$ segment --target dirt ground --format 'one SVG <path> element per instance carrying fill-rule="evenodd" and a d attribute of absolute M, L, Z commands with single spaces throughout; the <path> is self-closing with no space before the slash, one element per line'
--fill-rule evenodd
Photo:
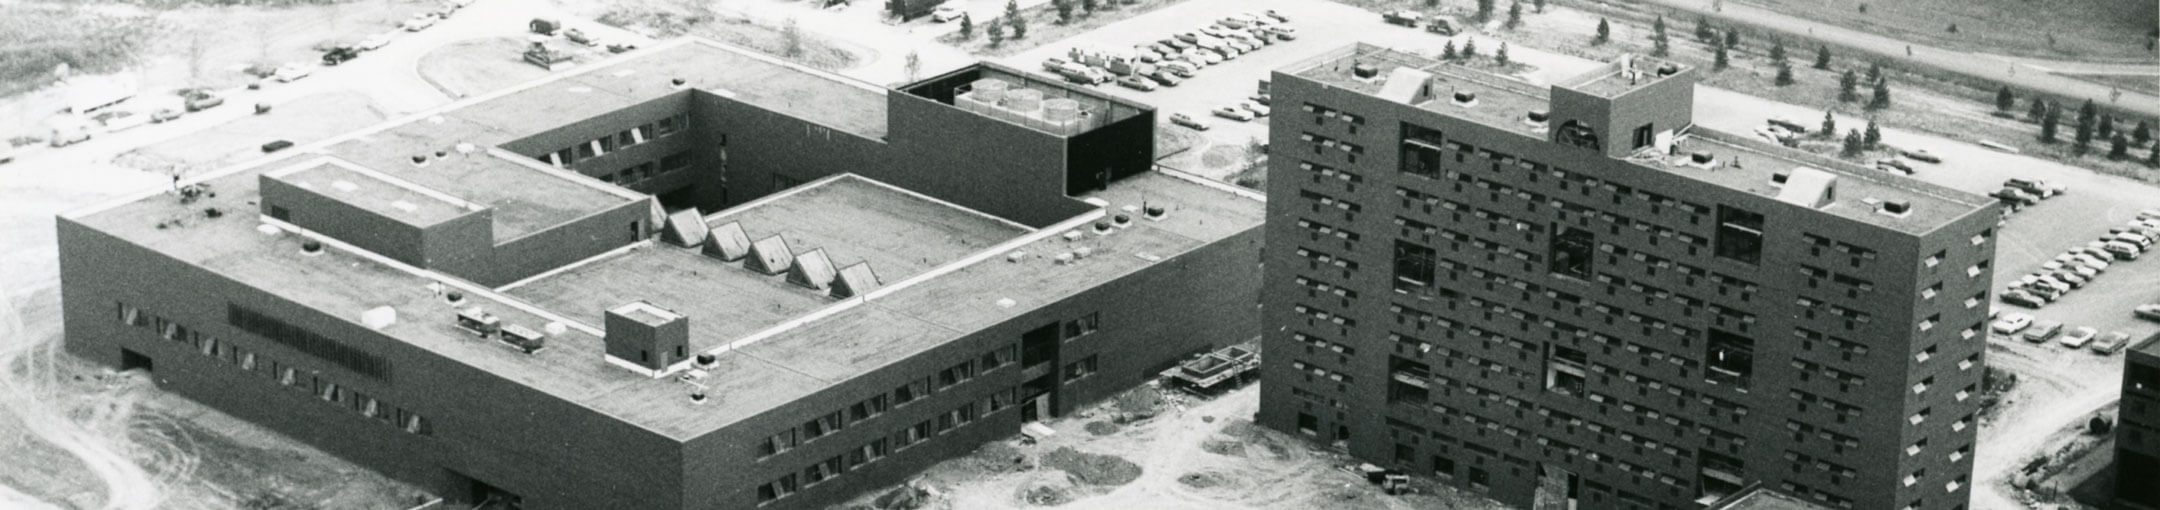
<path fill-rule="evenodd" d="M 2147 34 L 2154 28 L 2155 3 L 2146 1 L 1925 0 L 1770 0 L 1747 2 L 1783 13 L 1928 44 L 1969 51 L 2021 56 L 2151 62 L 2154 54 L 2145 47 Z M 1953 23 L 1959 28 L 1955 34 L 1947 30 Z"/>
<path fill-rule="evenodd" d="M 522 60 L 527 43 L 523 40 L 511 38 L 488 38 L 457 42 L 436 49 L 423 56 L 418 65 L 422 78 L 438 89 L 454 97 L 464 97 L 502 89 L 546 76 L 549 71 Z M 600 55 L 584 52 L 578 57 L 587 61 Z M 559 41 L 555 44 L 560 50 L 565 45 Z"/>
<path fill-rule="evenodd" d="M 937 464 L 918 477 L 915 483 L 933 493 L 920 508 L 957 510 L 1050 507 L 1079 510 L 1157 508 L 1206 509 L 1500 509 L 1499 503 L 1420 480 L 1420 493 L 1390 497 L 1358 476 L 1337 468 L 1356 464 L 1347 457 L 1253 424 L 1250 419 L 1258 407 L 1258 385 L 1249 385 L 1208 400 L 1181 393 L 1168 394 L 1160 415 L 1126 423 L 1106 435 L 1089 432 L 1136 410 L 1116 399 L 1046 424 L 1058 434 L 1038 444 L 1022 445 L 1017 439 L 988 444 L 975 454 Z M 835 508 L 884 508 L 878 501 L 888 488 Z M 1161 393 L 1154 386 L 1143 386 L 1133 391 Z"/>
<path fill-rule="evenodd" d="M 698 36 L 745 47 L 822 69 L 835 70 L 852 68 L 864 61 L 864 56 L 875 52 L 843 41 L 821 37 L 804 32 L 796 32 L 792 51 L 785 20 L 752 20 L 739 13 L 726 10 L 726 5 L 719 2 L 704 3 L 688 0 L 559 0 L 555 3 L 570 14 L 663 39 L 685 34 Z"/>
<path fill-rule="evenodd" d="M 2005 492 L 2013 494 L 2020 502 L 2034 508 L 2043 503 L 2075 508 L 2078 502 L 2073 498 L 2082 486 L 2088 494 L 2096 484 L 2089 483 L 2095 477 L 2112 477 L 2110 468 L 2113 458 L 2113 433 L 2094 435 L 2087 432 L 2087 421 L 2094 416 L 2105 416 L 2111 423 L 2119 410 L 2116 405 L 2110 405 L 2077 420 L 2041 440 L 2037 454 L 2018 460 L 2019 468 L 2014 475 L 1998 481 L 2006 487 Z"/>
<path fill-rule="evenodd" d="M 378 109 L 363 93 L 340 91 L 309 96 L 274 106 L 270 113 L 248 117 L 125 153 L 116 158 L 116 164 L 164 173 L 177 169 L 184 175 L 234 164 L 262 155 L 260 145 L 281 139 L 303 144 L 373 125 L 389 118 L 389 114 Z M 228 105 L 224 108 L 252 108 L 252 105 Z M 294 119 L 308 119 L 305 123 Z"/>

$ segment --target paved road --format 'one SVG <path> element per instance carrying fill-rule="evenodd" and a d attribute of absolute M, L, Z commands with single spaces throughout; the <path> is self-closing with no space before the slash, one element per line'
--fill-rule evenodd
<path fill-rule="evenodd" d="M 1826 40 L 1862 49 L 1890 59 L 1914 62 L 1974 77 L 2010 83 L 2020 88 L 2047 91 L 2064 96 L 2108 101 L 2112 87 L 2046 73 L 2046 69 L 2030 67 L 2025 60 L 1944 49 L 1800 18 L 1737 2 L 1726 2 L 1721 12 L 1713 12 L 1710 7 L 1712 0 L 1647 0 L 1660 4 L 1687 10 L 1716 18 L 1743 21 L 1785 32 L 1788 36 Z M 2151 117 L 2160 117 L 2160 96 L 2125 90 L 2113 106 Z M 1907 46 L 1913 50 L 1913 56 L 1904 55 Z"/>

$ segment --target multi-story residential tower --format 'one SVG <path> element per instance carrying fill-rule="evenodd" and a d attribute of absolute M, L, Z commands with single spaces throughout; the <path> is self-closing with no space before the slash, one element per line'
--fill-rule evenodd
<path fill-rule="evenodd" d="M 2145 510 L 2160 510 L 2160 486 L 2153 482 L 2160 479 L 2160 334 L 2127 349 L 2126 363 L 2116 437 L 2116 482 L 2115 499 L 2124 509 Z"/>
<path fill-rule="evenodd" d="M 1152 109 L 985 63 L 889 91 L 711 42 L 685 40 L 625 55 L 202 177 L 173 192 L 148 193 L 58 218 L 67 351 L 102 363 L 149 371 L 160 386 L 453 499 L 537 509 L 689 509 L 820 508 L 870 488 L 898 483 L 925 466 L 1147 380 L 1192 353 L 1256 337 L 1261 200 L 1251 191 L 1152 169 Z"/>
<path fill-rule="evenodd" d="M 1383 464 L 1435 476 L 1529 508 L 1699 508 L 1754 482 L 1836 509 L 1962 509 L 1968 499 L 1998 205 L 1986 199 L 1692 124 L 1694 69 L 1671 62 L 1631 57 L 1547 87 L 1387 49 L 1358 44 L 1275 72 L 1263 316 L 1266 353 L 1261 422 Z"/>

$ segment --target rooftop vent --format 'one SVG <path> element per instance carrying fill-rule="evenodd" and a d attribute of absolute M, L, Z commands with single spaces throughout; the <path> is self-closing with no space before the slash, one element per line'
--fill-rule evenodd
<path fill-rule="evenodd" d="M 1161 220 L 1167 216 L 1167 209 L 1163 206 L 1158 205 L 1146 207 L 1143 212 L 1143 217 L 1150 220 Z"/>
<path fill-rule="evenodd" d="M 705 255 L 728 262 L 739 261 L 749 253 L 751 243 L 739 222 L 730 222 L 711 230 L 702 251 Z"/>
<path fill-rule="evenodd" d="M 717 365 L 717 355 L 710 353 L 700 353 L 694 356 L 695 362 L 695 366 L 701 369 L 711 369 Z"/>
<path fill-rule="evenodd" d="M 694 391 L 689 394 L 690 401 L 696 404 L 705 404 L 709 399 L 704 391 Z"/>
<path fill-rule="evenodd" d="M 306 240 L 301 243 L 301 249 L 302 253 L 311 256 L 323 254 L 323 245 L 318 241 L 310 239 Z"/>
<path fill-rule="evenodd" d="M 864 295 L 882 286 L 881 282 L 868 262 L 860 262 L 841 269 L 832 286 L 831 295 L 836 298 L 846 298 Z"/>
<path fill-rule="evenodd" d="M 820 248 L 795 257 L 787 275 L 787 281 L 794 284 L 821 291 L 827 290 L 836 276 L 835 271 L 825 251 Z"/>
<path fill-rule="evenodd" d="M 1549 121 L 1549 115 L 1547 111 L 1531 110 L 1526 113 L 1526 120 L 1535 124 L 1543 124 Z"/>
<path fill-rule="evenodd" d="M 428 155 L 422 154 L 412 156 L 410 160 L 413 165 L 423 167 L 429 165 L 429 160 Z"/>
<path fill-rule="evenodd" d="M 1099 234 L 1105 234 L 1112 230 L 1112 226 L 1110 222 L 1106 221 L 1098 221 L 1093 224 L 1093 230 Z"/>
<path fill-rule="evenodd" d="M 1781 172 L 1772 174 L 1770 181 L 1772 186 L 1781 186 L 1786 183 L 1789 178 L 1789 174 Z"/>
<path fill-rule="evenodd" d="M 437 150 L 434 154 L 435 159 L 442 159 L 446 158 L 448 154 L 448 150 Z"/>
<path fill-rule="evenodd" d="M 1821 208 L 1833 202 L 1835 198 L 1835 186 L 1836 176 L 1825 171 L 1803 167 L 1795 169 L 1775 198 L 1780 201 L 1811 208 Z"/>
<path fill-rule="evenodd" d="M 1696 167 L 1706 169 L 1712 169 L 1717 163 L 1717 159 L 1715 155 L 1707 152 L 1692 152 L 1689 156 L 1686 164 Z"/>
<path fill-rule="evenodd" d="M 1072 253 L 1076 259 L 1082 259 L 1086 258 L 1092 254 L 1092 248 L 1083 246 L 1075 249 Z"/>
<path fill-rule="evenodd" d="M 545 335 L 527 328 L 516 325 L 505 326 L 501 331 L 500 340 L 528 354 L 536 353 L 544 348 L 545 342 Z"/>
<path fill-rule="evenodd" d="M 1459 106 L 1466 107 L 1474 107 L 1477 103 L 1477 97 L 1475 92 L 1459 90 L 1453 93 L 1452 98 L 1453 103 Z"/>
<path fill-rule="evenodd" d="M 710 233 L 704 222 L 701 212 L 694 208 L 687 208 L 668 215 L 662 237 L 663 241 L 683 247 L 694 247 L 703 243 Z"/>
<path fill-rule="evenodd" d="M 1071 264 L 1076 258 L 1072 253 L 1069 252 L 1065 253 L 1060 253 L 1054 257 L 1054 262 L 1059 265 Z"/>
<path fill-rule="evenodd" d="M 1363 79 L 1369 79 L 1377 77 L 1379 73 L 1378 67 L 1370 64 L 1360 63 L 1356 63 L 1352 69 L 1353 74 L 1356 78 Z"/>
<path fill-rule="evenodd" d="M 672 87 L 679 88 L 687 88 L 687 80 L 682 78 L 673 78 L 670 82 Z"/>
<path fill-rule="evenodd" d="M 1074 241 L 1080 239 L 1084 233 L 1078 230 L 1073 230 L 1062 234 L 1063 238 L 1069 241 Z"/>
<path fill-rule="evenodd" d="M 793 254 L 782 237 L 774 235 L 759 240 L 752 244 L 746 266 L 750 269 L 770 275 L 777 275 L 786 272 L 792 264 Z"/>
<path fill-rule="evenodd" d="M 1016 263 L 1022 261 L 1026 255 L 1024 251 L 1013 251 L 1006 254 L 1006 259 L 1010 262 Z"/>
<path fill-rule="evenodd" d="M 1888 200 L 1878 203 L 1878 209 L 1880 213 L 1901 217 L 1910 214 L 1911 210 L 1911 202 L 1904 200 Z"/>
<path fill-rule="evenodd" d="M 1677 64 L 1669 63 L 1664 63 L 1658 67 L 1656 71 L 1659 76 L 1670 76 L 1678 73 L 1680 69 Z"/>
<path fill-rule="evenodd" d="M 455 320 L 455 325 L 459 328 L 483 338 L 491 337 L 501 329 L 500 318 L 486 312 L 478 306 L 460 309 Z"/>
<path fill-rule="evenodd" d="M 1132 223 L 1131 216 L 1124 214 L 1118 214 L 1112 217 L 1113 226 L 1122 227 L 1128 226 Z"/>

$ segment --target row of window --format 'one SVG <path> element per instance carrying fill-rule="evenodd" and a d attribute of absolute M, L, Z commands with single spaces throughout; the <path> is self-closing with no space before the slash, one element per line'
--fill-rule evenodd
<path fill-rule="evenodd" d="M 319 372 L 284 363 L 240 346 L 227 340 L 202 334 L 200 330 L 189 328 L 169 319 L 144 312 L 137 307 L 124 303 L 116 303 L 117 320 L 124 324 L 151 329 L 162 339 L 188 345 L 191 350 L 265 379 L 274 379 L 279 385 L 315 395 L 319 400 L 418 435 L 432 435 L 432 424 L 421 415 L 403 408 L 390 405 L 374 397 L 345 387 L 325 377 Z"/>
<path fill-rule="evenodd" d="M 547 154 L 544 158 L 551 164 L 558 167 L 567 167 L 579 161 L 608 154 L 620 150 L 688 130 L 689 126 L 689 113 L 682 113 L 665 117 L 651 123 L 647 123 L 594 139 L 583 141 Z"/>
<path fill-rule="evenodd" d="M 1493 172 L 1507 172 L 1506 167 L 1515 167 L 1525 171 L 1524 180 L 1531 183 L 1542 183 L 1549 176 L 1553 184 L 1547 187 L 1562 191 L 1574 190 L 1586 197 L 1592 189 L 1601 188 L 1609 192 L 1612 203 L 1618 206 L 1627 203 L 1623 198 L 1633 198 L 1648 207 L 1652 217 L 1665 215 L 1666 211 L 1689 215 L 1689 224 L 1699 224 L 1702 216 L 1709 214 L 1711 210 L 1709 206 L 1601 180 L 1585 174 L 1547 165 L 1488 149 L 1481 149 L 1459 141 L 1447 140 L 1439 130 L 1404 123 L 1402 144 L 1404 152 L 1400 170 L 1405 173 L 1438 179 L 1446 170 L 1440 166 L 1451 152 L 1454 163 L 1468 164 L 1467 158 L 1472 155 L 1484 158 Z M 1630 217 L 1642 217 L 1631 213 Z"/>
<path fill-rule="evenodd" d="M 690 151 L 681 151 L 666 156 L 658 161 L 647 161 L 612 172 L 597 176 L 601 181 L 628 186 L 658 177 L 670 175 L 690 167 L 692 160 Z"/>
<path fill-rule="evenodd" d="M 769 436 L 757 444 L 756 458 L 761 460 L 793 449 L 803 444 L 910 403 L 1015 362 L 1018 354 L 1018 345 L 1007 345 L 992 350 L 976 358 L 942 369 L 927 377 L 908 381 L 888 393 L 880 393 L 845 407 L 814 418 L 796 427 L 791 427 Z"/>
<path fill-rule="evenodd" d="M 235 304 L 227 303 L 227 320 L 229 324 L 241 330 L 319 358 L 362 375 L 386 381 L 390 379 L 392 366 L 387 359 L 340 342 L 330 337 L 261 312 Z"/>
<path fill-rule="evenodd" d="M 1013 405 L 1017 389 L 1008 388 L 993 393 L 981 399 L 969 402 L 918 423 L 901 428 L 888 435 L 882 435 L 842 454 L 811 463 L 799 471 L 792 471 L 757 487 L 758 504 L 762 505 L 794 495 L 802 489 L 813 486 L 882 459 L 889 455 L 922 443 L 933 437 L 946 434 Z"/>

